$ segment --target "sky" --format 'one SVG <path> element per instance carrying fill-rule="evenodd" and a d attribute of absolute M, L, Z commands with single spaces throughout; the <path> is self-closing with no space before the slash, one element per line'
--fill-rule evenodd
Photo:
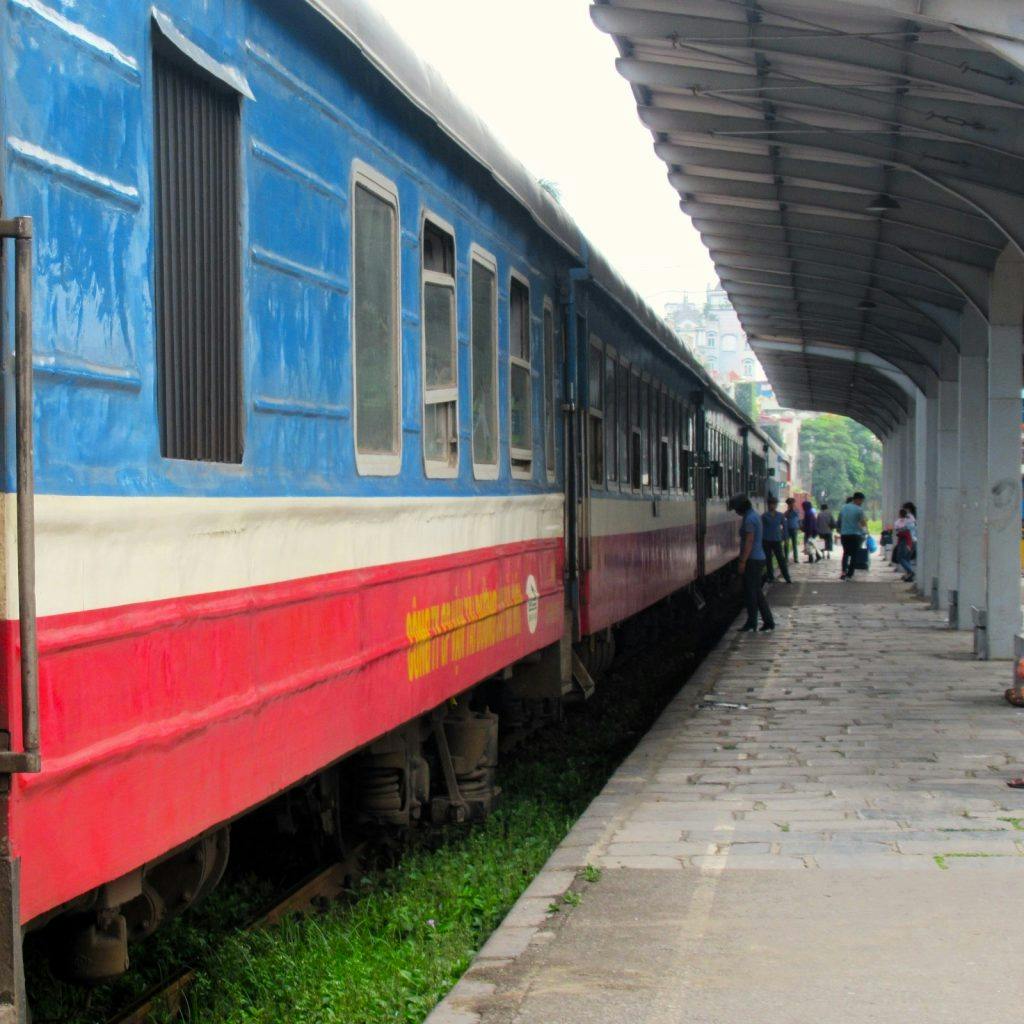
<path fill-rule="evenodd" d="M 590 240 L 657 312 L 686 292 L 700 294 L 715 280 L 713 265 L 666 177 L 666 166 L 654 155 L 651 133 L 640 124 L 630 86 L 615 70 L 616 49 L 611 38 L 595 29 L 589 17 L 589 0 L 369 0 L 414 49 L 443 75 L 456 94 L 482 117 L 505 146 L 538 178 L 556 182 L 564 205 Z"/>

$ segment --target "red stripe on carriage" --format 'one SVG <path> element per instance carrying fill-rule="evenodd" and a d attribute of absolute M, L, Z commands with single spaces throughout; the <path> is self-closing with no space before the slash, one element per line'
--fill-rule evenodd
<path fill-rule="evenodd" d="M 137 867 L 266 799 L 517 660 L 561 638 L 563 621 L 562 540 L 557 538 L 219 593 L 43 618 L 39 622 L 41 724 L 44 772 L 37 776 L 16 776 L 11 825 L 13 854 L 22 858 L 21 920 L 26 920 Z M 6 720 L 19 723 L 17 623 L 6 621 L 3 693 L 7 695 Z"/>

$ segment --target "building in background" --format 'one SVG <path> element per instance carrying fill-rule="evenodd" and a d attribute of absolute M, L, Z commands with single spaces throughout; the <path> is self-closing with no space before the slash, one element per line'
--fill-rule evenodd
<path fill-rule="evenodd" d="M 738 384 L 752 383 L 756 385 L 758 418 L 761 426 L 777 426 L 781 443 L 792 457 L 793 489 L 799 490 L 802 464 L 800 459 L 799 438 L 801 421 L 809 414 L 781 408 L 724 289 L 717 285 L 708 287 L 700 300 L 685 292 L 682 301 L 665 304 L 664 318 L 685 347 L 694 354 L 719 385 L 735 398 Z"/>
<path fill-rule="evenodd" d="M 707 287 L 703 301 L 699 304 L 686 294 L 681 302 L 666 304 L 665 319 L 686 347 L 695 354 L 720 386 L 732 393 L 738 382 L 753 381 L 770 389 L 765 374 L 748 342 L 744 331 L 724 289 L 717 285 Z"/>

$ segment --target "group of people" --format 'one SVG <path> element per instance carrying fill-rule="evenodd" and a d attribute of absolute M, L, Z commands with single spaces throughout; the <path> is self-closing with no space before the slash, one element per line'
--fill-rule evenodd
<path fill-rule="evenodd" d="M 837 518 L 833 516 L 825 502 L 817 513 L 810 501 L 802 502 L 803 516 L 797 511 L 794 498 L 786 498 L 786 512 L 779 510 L 777 497 L 768 497 L 766 513 L 760 515 L 746 496 L 741 495 L 730 498 L 729 507 L 741 517 L 739 573 L 743 581 L 747 619 L 740 632 L 756 631 L 760 617 L 762 633 L 775 629 L 774 617 L 763 589 L 764 580 L 774 580 L 773 561 L 785 582 L 792 583 L 788 568 L 790 549 L 793 562 L 799 562 L 798 537 L 803 534 L 805 559 L 814 563 L 823 557 L 816 544 L 819 538 L 824 541 L 825 557 L 831 557 L 833 533 L 838 531 L 843 551 L 841 579 L 849 582 L 854 577 L 857 554 L 867 535 L 867 521 L 863 506 L 865 495 L 856 491 L 844 504 Z"/>
<path fill-rule="evenodd" d="M 795 564 L 799 562 L 798 538 L 802 536 L 804 557 L 807 562 L 816 562 L 831 557 L 834 546 L 833 537 L 838 531 L 843 551 L 841 579 L 852 579 L 855 569 L 854 556 L 867 534 L 866 516 L 862 508 L 865 497 L 860 491 L 848 498 L 837 519 L 824 502 L 817 512 L 809 499 L 802 502 L 803 515 L 797 510 L 795 499 L 787 497 L 784 512 L 779 509 L 777 497 L 768 497 L 767 510 L 762 517 L 764 546 L 766 554 L 765 579 L 770 582 L 775 578 L 773 563 L 786 583 L 792 582 L 788 570 L 789 551 Z"/>

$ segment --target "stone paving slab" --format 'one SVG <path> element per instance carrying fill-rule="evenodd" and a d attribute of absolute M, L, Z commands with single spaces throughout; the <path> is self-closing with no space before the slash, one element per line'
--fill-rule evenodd
<path fill-rule="evenodd" d="M 787 1024 L 865 1024 L 900 1019 L 938 1024 L 1001 1024 L 1019 1017 L 1024 978 L 1008 954 L 1019 949 L 1024 917 L 1024 794 L 1004 786 L 1024 761 L 1024 714 L 1001 701 L 1008 664 L 973 662 L 968 634 L 953 632 L 880 566 L 866 582 L 838 583 L 836 562 L 798 567 L 795 585 L 772 588 L 778 628 L 774 635 L 729 634 L 608 783 L 428 1024 L 706 1024 L 751 1020 Z M 570 888 L 580 893 L 579 905 L 547 909 Z M 582 877 L 588 864 L 603 872 L 594 884 Z"/>

